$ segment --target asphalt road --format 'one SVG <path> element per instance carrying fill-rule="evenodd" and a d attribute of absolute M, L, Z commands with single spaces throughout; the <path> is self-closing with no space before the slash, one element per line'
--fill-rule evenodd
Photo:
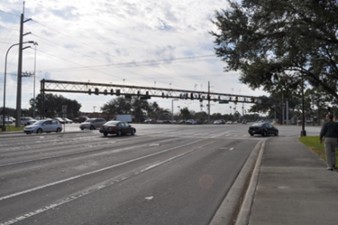
<path fill-rule="evenodd" d="M 262 137 L 250 137 L 247 131 L 247 125 L 237 125 L 134 125 L 138 131 L 135 136 L 114 137 L 116 136 L 103 137 L 98 131 L 79 131 L 78 125 L 67 125 L 65 133 L 54 134 L 30 135 L 21 134 L 9 135 L 0 135 L 0 225 L 21 224 L 66 224 L 70 224 L 155 225 L 208 225 L 251 152 Z M 299 133 L 299 129 L 289 128 L 295 133 Z"/>

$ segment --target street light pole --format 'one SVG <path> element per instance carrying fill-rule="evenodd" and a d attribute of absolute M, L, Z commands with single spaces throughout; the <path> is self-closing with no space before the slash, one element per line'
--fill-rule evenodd
<path fill-rule="evenodd" d="M 3 127 L 2 125 L 2 131 L 6 131 L 5 123 L 6 111 L 5 113 L 6 103 L 6 88 L 7 66 L 7 57 L 9 52 L 12 48 L 13 47 L 17 45 L 19 45 L 19 43 L 15 44 L 14 44 L 9 47 L 6 53 L 5 57 L 4 74 L 4 86 L 3 90 L 4 88 L 3 99 L 3 106 L 2 119 L 3 119 L 2 123 Z"/>
<path fill-rule="evenodd" d="M 210 81 L 208 81 L 208 99 L 207 97 L 208 103 L 208 115 L 207 120 L 208 118 L 208 124 L 210 124 Z"/>
<path fill-rule="evenodd" d="M 302 72 L 302 90 L 301 88 L 302 94 L 302 127 L 301 136 L 306 136 L 305 123 L 305 107 L 304 92 L 304 75 Z"/>
<path fill-rule="evenodd" d="M 172 123 L 174 120 L 174 101 L 178 101 L 178 99 L 172 99 Z"/>
<path fill-rule="evenodd" d="M 12 45 L 8 48 L 8 49 L 5 55 L 5 59 L 4 72 L 4 83 L 3 104 L 3 115 L 2 119 L 3 119 L 2 123 L 3 125 L 2 130 L 5 131 L 6 129 L 5 125 L 6 109 L 6 88 L 7 72 L 7 60 L 9 51 L 15 46 L 19 45 L 21 43 L 17 43 Z M 26 41 L 28 42 L 23 42 L 23 44 L 30 43 L 35 43 L 32 41 Z"/>

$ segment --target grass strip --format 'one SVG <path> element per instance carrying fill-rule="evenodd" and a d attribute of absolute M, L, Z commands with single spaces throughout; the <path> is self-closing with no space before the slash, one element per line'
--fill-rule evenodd
<path fill-rule="evenodd" d="M 319 136 L 303 136 L 299 138 L 300 142 L 307 146 L 309 148 L 314 152 L 317 154 L 324 160 L 326 159 L 325 154 L 324 145 L 320 143 L 319 138 Z M 336 160 L 338 163 L 338 149 L 336 152 Z"/>

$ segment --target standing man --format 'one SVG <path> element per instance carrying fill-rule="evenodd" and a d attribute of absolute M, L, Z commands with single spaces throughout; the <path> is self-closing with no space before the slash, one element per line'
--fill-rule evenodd
<path fill-rule="evenodd" d="M 337 123 L 333 121 L 333 116 L 330 112 L 326 117 L 327 121 L 323 126 L 320 133 L 320 143 L 324 142 L 324 146 L 326 154 L 327 168 L 328 170 L 332 171 L 336 169 L 336 161 L 335 150 L 337 145 L 338 133 L 338 125 Z"/>

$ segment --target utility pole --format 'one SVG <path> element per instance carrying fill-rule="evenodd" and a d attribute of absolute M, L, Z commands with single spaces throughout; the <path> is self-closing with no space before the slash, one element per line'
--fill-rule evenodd
<path fill-rule="evenodd" d="M 302 94 L 302 125 L 301 136 L 306 136 L 305 123 L 305 106 L 304 91 L 304 75 L 302 72 L 302 78 L 301 76 L 302 82 L 302 90 L 301 88 Z"/>
<path fill-rule="evenodd" d="M 210 81 L 208 81 L 208 124 L 210 124 Z"/>
<path fill-rule="evenodd" d="M 24 27 L 24 23 L 30 21 L 31 19 L 24 20 L 24 12 L 25 2 L 23 2 L 23 11 L 20 18 L 20 25 L 19 44 L 18 64 L 17 83 L 17 93 L 16 112 L 16 127 L 20 127 L 21 123 L 21 105 L 22 85 L 22 54 L 24 49 L 23 46 L 23 36 L 24 36 L 30 33 L 23 34 Z"/>

